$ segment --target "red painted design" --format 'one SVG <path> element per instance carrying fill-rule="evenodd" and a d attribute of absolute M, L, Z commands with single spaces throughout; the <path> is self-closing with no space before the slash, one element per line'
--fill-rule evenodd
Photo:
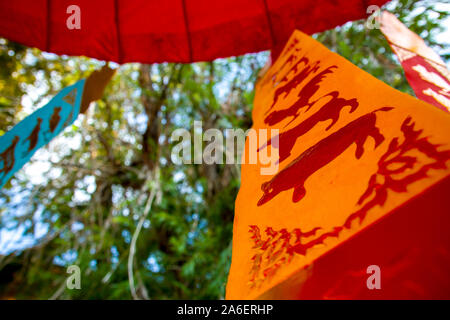
<path fill-rule="evenodd" d="M 292 148 L 293 148 L 298 138 L 304 135 L 319 123 L 330 120 L 333 120 L 325 130 L 329 130 L 338 120 L 342 109 L 347 106 L 351 106 L 350 113 L 354 112 L 357 108 L 359 104 L 355 98 L 347 100 L 339 97 L 339 92 L 334 91 L 324 96 L 325 97 L 331 96 L 331 100 L 325 104 L 314 114 L 293 128 L 283 132 L 276 137 L 275 138 L 279 145 L 274 145 L 272 146 L 279 149 L 279 159 L 277 163 L 282 162 L 290 156 Z M 259 151 L 268 145 L 272 145 L 272 138 L 258 150 Z"/>
<path fill-rule="evenodd" d="M 19 140 L 19 136 L 15 136 L 10 146 L 0 154 L 0 158 L 3 162 L 3 166 L 0 170 L 0 174 L 2 171 L 5 176 L 9 171 L 11 171 L 14 166 L 15 160 L 14 151 L 15 153 L 15 148 Z"/>
<path fill-rule="evenodd" d="M 75 104 L 77 92 L 77 89 L 75 88 L 68 94 L 64 97 L 63 96 L 63 100 L 73 106 Z"/>
<path fill-rule="evenodd" d="M 332 73 L 334 68 L 338 66 L 330 66 L 325 69 L 313 77 L 301 90 L 298 95 L 298 100 L 291 106 L 286 109 L 272 111 L 265 119 L 264 122 L 269 125 L 272 126 L 289 117 L 293 117 L 294 120 L 298 115 L 300 110 L 308 106 L 308 110 L 316 101 L 312 102 L 310 101 L 313 95 L 317 92 L 320 87 L 319 85 L 326 75 Z M 306 65 L 304 69 L 289 82 L 284 86 L 278 89 L 275 93 L 274 102 L 268 111 L 270 111 L 276 103 L 280 95 L 284 93 L 287 95 L 291 90 L 295 88 L 312 73 L 315 73 L 319 68 L 319 62 L 317 62 L 312 66 Z M 306 62 L 308 65 L 308 58 L 304 58 Z"/>
<path fill-rule="evenodd" d="M 271 50 L 271 61 L 276 61 L 280 55 L 281 54 L 286 55 L 293 49 L 300 50 L 297 48 L 295 48 L 300 41 L 298 38 L 294 38 L 289 45 L 285 48 L 282 47 L 284 47 L 284 43 L 283 41 L 274 46 Z"/>
<path fill-rule="evenodd" d="M 64 128 L 68 126 L 72 121 L 72 117 L 73 117 L 74 110 L 72 109 L 68 116 L 63 124 L 62 128 Z"/>
<path fill-rule="evenodd" d="M 289 65 L 290 67 L 293 64 L 296 59 L 298 55 L 298 52 L 300 52 L 300 48 L 295 48 L 294 52 L 289 55 L 289 56 L 280 68 L 281 71 L 285 66 Z M 291 72 L 294 69 L 290 69 Z"/>
<path fill-rule="evenodd" d="M 371 136 L 375 141 L 375 148 L 379 146 L 384 140 L 384 139 L 376 125 L 376 112 L 381 111 L 389 111 L 393 107 L 384 107 L 367 114 L 351 122 L 339 130 L 325 138 L 305 151 L 297 158 L 284 168 L 269 181 L 262 184 L 261 188 L 264 193 L 258 202 L 258 207 L 267 202 L 281 192 L 292 189 L 294 189 L 292 200 L 297 203 L 305 196 L 306 192 L 304 185 L 305 181 L 314 173 L 335 159 L 350 146 L 355 143 L 357 147 L 355 156 L 358 160 L 364 154 L 364 142 Z"/>
<path fill-rule="evenodd" d="M 277 81 L 277 78 L 281 75 L 279 74 L 283 74 L 282 71 L 287 67 L 291 67 L 294 62 L 298 56 L 298 53 L 302 50 L 299 48 L 295 48 L 294 52 L 292 52 L 286 60 L 282 65 L 282 66 L 276 69 L 274 73 L 273 71 L 271 76 L 267 76 L 263 82 L 262 81 L 262 85 L 266 85 L 271 79 L 272 85 L 277 84 L 279 84 L 276 82 L 281 82 L 281 81 Z M 288 71 L 283 77 L 284 80 L 287 80 L 287 75 L 289 75 L 292 71 L 296 72 L 298 64 L 297 64 L 292 68 L 288 69 Z"/>
<path fill-rule="evenodd" d="M 315 228 L 307 232 L 303 232 L 298 228 L 289 233 L 286 229 L 276 231 L 270 227 L 265 228 L 265 236 L 262 236 L 258 226 L 251 225 L 249 231 L 254 244 L 253 248 L 257 251 L 252 258 L 253 264 L 251 271 L 250 283 L 253 287 L 263 280 L 274 275 L 281 266 L 288 263 L 292 260 L 294 253 L 300 254 L 304 254 L 308 248 L 313 246 L 318 243 L 312 241 L 303 243 L 304 239 L 315 235 L 320 228 Z"/>
<path fill-rule="evenodd" d="M 39 136 L 39 133 L 41 128 L 42 118 L 37 117 L 37 123 L 35 127 L 28 137 L 28 138 L 23 141 L 25 141 L 29 140 L 30 141 L 28 149 L 28 153 L 36 147 Z"/>
<path fill-rule="evenodd" d="M 313 65 L 309 65 L 309 59 L 305 57 L 300 58 L 280 81 L 280 83 L 286 82 L 285 84 L 279 87 L 275 90 L 273 102 L 271 106 L 267 112 L 271 110 L 278 101 L 281 96 L 285 97 L 312 73 L 316 73 L 319 68 L 319 62 L 314 63 Z M 288 76 L 292 71 L 297 73 L 301 64 L 303 65 L 302 71 L 297 74 L 290 80 L 288 80 Z"/>
<path fill-rule="evenodd" d="M 299 43 L 299 39 L 298 38 L 294 38 L 287 48 L 286 49 L 286 53 L 290 52 L 294 47 L 295 49 L 295 46 Z"/>
<path fill-rule="evenodd" d="M 370 209 L 377 205 L 382 206 L 388 198 L 388 189 L 398 193 L 407 191 L 407 186 L 416 181 L 426 178 L 430 169 L 447 169 L 446 163 L 450 158 L 450 150 L 438 151 L 439 146 L 428 141 L 428 137 L 419 138 L 423 130 L 414 130 L 414 123 L 409 116 L 403 123 L 401 127 L 404 137 L 402 144 L 397 137 L 392 139 L 390 143 L 387 151 L 380 159 L 378 163 L 378 171 L 370 177 L 367 189 L 359 199 L 358 204 L 361 205 L 366 199 L 372 198 L 363 207 L 349 216 L 345 223 L 345 227 L 350 228 L 352 221 L 358 219 L 361 224 Z M 415 168 L 419 162 L 419 158 L 409 155 L 412 150 L 418 151 L 427 157 L 430 161 L 419 168 Z M 407 172 L 413 172 L 400 178 L 398 175 Z"/>
<path fill-rule="evenodd" d="M 275 230 L 270 226 L 265 229 L 265 236 L 262 236 L 259 227 L 255 225 L 250 225 L 249 234 L 254 243 L 253 249 L 257 252 L 250 258 L 253 262 L 250 275 L 250 284 L 252 287 L 257 286 L 263 281 L 275 275 L 279 268 L 286 264 L 290 263 L 295 254 L 306 255 L 307 250 L 319 244 L 323 244 L 325 240 L 330 237 L 337 237 L 343 227 L 336 228 L 331 232 L 325 233 L 315 238 L 313 238 L 319 232 L 320 228 L 315 228 L 309 231 L 305 232 L 298 228 L 294 229 L 290 232 L 285 229 Z"/>
<path fill-rule="evenodd" d="M 257 251 L 252 258 L 253 264 L 250 275 L 250 284 L 253 288 L 266 279 L 274 275 L 279 268 L 292 260 L 294 254 L 305 255 L 308 250 L 319 244 L 323 244 L 326 239 L 339 236 L 340 232 L 345 228 L 349 229 L 355 219 L 360 225 L 367 215 L 368 211 L 376 206 L 384 205 L 388 197 L 388 191 L 399 192 L 406 192 L 408 186 L 412 183 L 427 177 L 429 170 L 433 169 L 438 170 L 447 168 L 447 163 L 450 159 L 450 150 L 437 151 L 440 146 L 429 142 L 427 137 L 420 137 L 423 130 L 415 130 L 411 117 L 407 117 L 401 127 L 404 139 L 401 143 L 397 136 L 391 140 L 388 149 L 378 162 L 378 171 L 369 178 L 368 187 L 358 200 L 357 205 L 362 205 L 362 207 L 348 216 L 342 225 L 334 227 L 331 231 L 325 232 L 316 237 L 319 232 L 320 228 L 316 228 L 307 233 L 302 233 L 298 228 L 289 233 L 285 228 L 277 231 L 270 227 L 266 228 L 266 239 L 260 235 L 259 227 L 254 225 L 250 226 L 251 239 L 255 242 L 253 248 Z M 413 150 L 419 152 L 427 157 L 428 161 L 421 161 L 415 156 L 410 155 Z M 375 116 L 374 111 L 356 120 L 358 121 L 367 116 Z M 376 143 L 381 143 L 382 136 L 375 139 Z M 309 237 L 313 238 L 305 243 L 301 240 Z M 294 243 L 289 242 L 296 235 Z M 386 107 L 378 110 L 388 111 Z M 362 155 L 363 149 L 360 154 L 357 150 L 357 159 L 358 154 Z M 400 177 L 402 173 L 410 173 Z M 291 179 L 297 178 L 294 174 Z M 422 167 L 417 165 L 423 163 Z M 370 198 L 365 204 L 364 202 Z"/>
<path fill-rule="evenodd" d="M 433 91 L 437 94 L 441 95 L 443 99 L 450 100 L 450 92 L 446 91 L 445 88 L 440 86 L 439 83 L 448 87 L 450 86 L 450 81 L 444 76 L 431 64 L 421 56 L 417 55 L 413 57 L 405 60 L 401 62 L 407 79 L 418 98 L 448 112 L 450 111 L 447 107 L 430 95 L 425 93 L 429 90 Z M 439 81 L 435 82 L 431 79 L 424 79 L 417 70 L 413 68 L 417 66 L 421 66 L 429 73 L 436 77 Z"/>
<path fill-rule="evenodd" d="M 60 107 L 56 107 L 50 119 L 49 124 L 50 131 L 53 133 L 57 126 L 61 118 L 60 116 L 60 112 L 62 108 Z"/>

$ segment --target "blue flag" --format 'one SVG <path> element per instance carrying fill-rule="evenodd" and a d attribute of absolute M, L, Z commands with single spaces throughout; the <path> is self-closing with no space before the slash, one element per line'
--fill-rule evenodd
<path fill-rule="evenodd" d="M 81 105 L 85 80 L 83 79 L 59 92 L 50 102 L 27 117 L 2 136 L 0 138 L 0 188 L 2 188 L 15 172 L 22 168 L 30 159 L 37 150 L 48 143 L 69 125 L 73 123 L 78 116 Z"/>

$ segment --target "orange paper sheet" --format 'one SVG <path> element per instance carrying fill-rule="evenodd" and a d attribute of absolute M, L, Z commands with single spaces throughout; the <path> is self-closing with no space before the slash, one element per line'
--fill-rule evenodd
<path fill-rule="evenodd" d="M 392 88 L 352 64 L 300 31 L 295 31 L 281 54 L 257 84 L 253 112 L 253 129 L 274 128 L 279 130 L 279 140 L 259 136 L 259 152 L 279 149 L 279 168 L 273 175 L 261 175 L 261 164 L 243 164 L 241 168 L 241 187 L 236 201 L 234 227 L 232 261 L 226 292 L 226 299 L 365 298 L 389 298 L 442 296 L 449 295 L 450 281 L 446 271 L 441 280 L 432 283 L 424 276 L 426 283 L 418 283 L 413 270 L 425 266 L 435 266 L 433 258 L 421 258 L 425 247 L 447 262 L 435 268 L 449 267 L 450 240 L 448 234 L 450 205 L 448 180 L 450 173 L 450 114 Z M 380 265 L 383 286 L 381 290 L 369 290 L 366 285 L 368 264 Z M 396 277 L 401 270 L 406 270 L 403 276 Z M 433 212 L 424 212 L 424 208 L 433 208 Z M 245 151 L 249 151 L 248 137 Z"/>

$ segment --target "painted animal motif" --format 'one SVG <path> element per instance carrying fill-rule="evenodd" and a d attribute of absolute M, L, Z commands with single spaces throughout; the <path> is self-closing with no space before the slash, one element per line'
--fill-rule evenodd
<path fill-rule="evenodd" d="M 276 110 L 272 112 L 265 118 L 264 122 L 268 125 L 272 126 L 280 122 L 289 117 L 293 117 L 294 120 L 298 115 L 300 110 L 308 106 L 308 110 L 316 101 L 312 102 L 310 101 L 313 95 L 319 90 L 321 81 L 327 76 L 325 75 L 332 73 L 337 66 L 330 66 L 315 76 L 303 87 L 298 95 L 299 99 L 291 106 L 289 108 L 280 110 Z M 303 70 L 300 74 L 299 75 L 303 74 Z M 308 76 L 306 74 L 305 78 Z M 294 85 L 297 86 L 298 84 Z"/>
<path fill-rule="evenodd" d="M 279 159 L 277 163 L 282 162 L 290 156 L 292 149 L 299 138 L 315 127 L 318 123 L 330 120 L 333 120 L 325 130 L 329 130 L 338 120 L 342 109 L 347 106 L 351 106 L 350 113 L 354 112 L 357 108 L 359 104 L 355 98 L 347 100 L 339 97 L 339 92 L 334 91 L 324 96 L 324 97 L 331 96 L 331 100 L 325 104 L 314 114 L 293 128 L 283 132 L 276 137 L 275 138 L 279 145 L 274 145 L 272 146 L 279 149 Z M 259 151 L 268 145 L 272 145 L 272 138 L 258 150 Z"/>
<path fill-rule="evenodd" d="M 60 120 L 61 120 L 60 111 L 63 109 L 60 107 L 56 107 L 49 121 L 49 127 L 51 132 L 53 133 L 58 125 Z"/>
<path fill-rule="evenodd" d="M 314 173 L 335 159 L 354 143 L 357 145 L 355 156 L 359 160 L 364 152 L 364 144 L 368 137 L 372 137 L 375 141 L 375 149 L 385 140 L 376 126 L 376 112 L 383 111 L 390 111 L 393 107 L 384 107 L 365 115 L 351 122 L 339 130 L 325 138 L 305 151 L 297 158 L 277 174 L 269 181 L 262 184 L 261 189 L 264 193 L 257 203 L 259 207 L 273 198 L 279 193 L 287 190 L 294 189 L 292 200 L 297 203 L 305 196 L 306 192 L 304 185 L 305 181 Z"/>
<path fill-rule="evenodd" d="M 37 123 L 35 127 L 28 137 L 25 141 L 29 141 L 29 143 L 28 152 L 29 152 L 35 148 L 37 144 L 39 136 L 39 133 L 41 129 L 42 118 L 37 117 Z"/>
<path fill-rule="evenodd" d="M 303 57 L 297 61 L 291 70 L 297 70 L 302 62 L 304 65 L 304 69 L 296 75 L 289 81 L 285 84 L 278 88 L 276 90 L 274 94 L 274 99 L 269 111 L 272 109 L 282 95 L 285 97 L 303 81 L 312 73 L 316 73 L 319 68 L 319 62 L 314 63 L 313 66 L 309 65 L 309 58 Z M 281 79 L 281 83 L 287 81 L 287 76 L 290 72 Z"/>
<path fill-rule="evenodd" d="M 15 153 L 15 148 L 19 140 L 19 136 L 15 136 L 10 146 L 0 154 L 0 159 L 3 163 L 3 167 L 0 169 L 0 173 L 2 173 L 5 175 L 10 171 L 11 171 L 14 166 L 15 160 L 14 151 Z"/>
<path fill-rule="evenodd" d="M 273 74 L 271 77 L 267 77 L 265 81 L 264 79 L 263 85 L 267 84 L 267 82 L 271 81 L 273 85 L 278 84 L 282 82 L 287 80 L 287 76 L 292 72 L 296 73 L 298 68 L 299 64 L 294 62 L 298 62 L 298 60 L 296 61 L 296 60 L 298 56 L 298 52 L 300 52 L 300 48 L 295 48 L 294 53 L 293 51 L 279 69 L 275 72 Z M 289 68 L 287 72 L 284 75 L 283 71 L 285 68 Z M 280 76 L 281 80 L 277 80 Z"/>
<path fill-rule="evenodd" d="M 63 100 L 71 105 L 74 105 L 76 100 L 77 90 L 76 88 L 67 95 L 63 98 Z"/>

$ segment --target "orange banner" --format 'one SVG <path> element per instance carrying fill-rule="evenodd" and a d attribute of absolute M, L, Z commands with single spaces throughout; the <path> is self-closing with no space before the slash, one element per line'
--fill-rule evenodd
<path fill-rule="evenodd" d="M 278 149 L 278 170 L 271 175 L 262 175 L 259 164 L 243 164 L 241 168 L 242 184 L 236 201 L 232 261 L 226 292 L 227 299 L 353 298 L 391 298 L 440 296 L 450 293 L 449 265 L 450 239 L 448 235 L 450 199 L 444 196 L 450 189 L 450 114 L 392 88 L 363 71 L 300 31 L 295 31 L 282 53 L 256 85 L 253 115 L 253 129 L 279 129 L 279 135 L 275 137 L 259 136 L 258 152 Z M 445 277 L 436 282 L 426 275 L 416 280 L 416 269 L 425 263 L 423 251 L 432 252 L 446 252 L 446 263 L 435 268 L 446 268 Z M 374 265 L 380 268 L 382 289 L 370 287 L 367 280 Z M 251 141 L 247 137 L 246 152 L 250 150 Z M 402 286 L 412 281 L 410 291 Z M 435 211 L 426 213 L 426 207 Z"/>

